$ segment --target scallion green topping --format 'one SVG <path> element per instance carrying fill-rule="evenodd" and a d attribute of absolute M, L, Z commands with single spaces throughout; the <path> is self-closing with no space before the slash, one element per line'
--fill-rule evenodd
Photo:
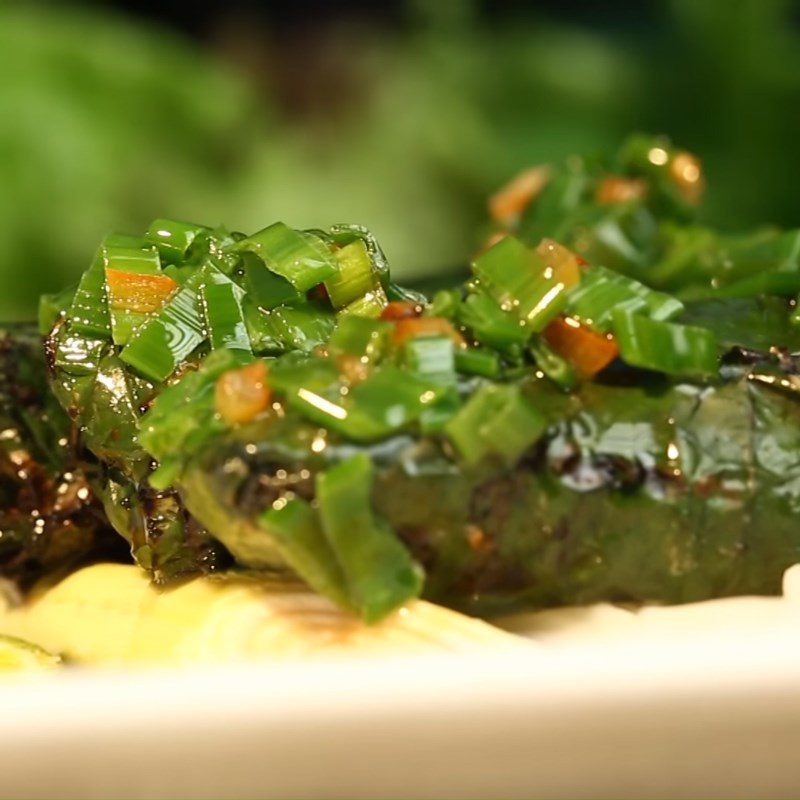
<path fill-rule="evenodd" d="M 330 599 L 341 607 L 348 608 L 352 607 L 344 572 L 337 556 L 323 531 L 316 511 L 306 502 L 299 498 L 291 498 L 278 503 L 260 517 L 259 523 L 271 537 L 288 565 L 314 590 Z"/>
<path fill-rule="evenodd" d="M 405 362 L 410 369 L 432 381 L 446 385 L 455 384 L 455 356 L 453 339 L 447 336 L 419 336 L 408 338 L 404 344 Z"/>
<path fill-rule="evenodd" d="M 333 356 L 349 355 L 373 361 L 383 353 L 387 347 L 392 328 L 390 323 L 357 316 L 345 316 L 339 318 L 336 328 L 330 337 L 328 348 Z"/>
<path fill-rule="evenodd" d="M 180 263 L 185 257 L 190 247 L 198 235 L 209 230 L 204 226 L 167 219 L 156 219 L 150 226 L 146 234 L 146 239 L 155 245 L 161 258 L 165 263 L 172 264 Z"/>
<path fill-rule="evenodd" d="M 597 266 L 589 266 L 583 271 L 580 283 L 567 293 L 566 312 L 588 326 L 602 333 L 610 332 L 613 326 L 613 315 L 616 308 L 643 314 L 655 320 L 666 320 L 674 318 L 683 310 L 683 304 L 672 296 L 650 289 L 640 282 L 619 273 Z"/>
<path fill-rule="evenodd" d="M 531 341 L 529 347 L 531 353 L 534 357 L 537 366 L 543 374 L 564 390 L 572 390 L 580 383 L 580 379 L 574 367 L 569 361 L 558 354 L 540 337 Z"/>
<path fill-rule="evenodd" d="M 301 300 L 301 296 L 288 280 L 267 269 L 261 259 L 250 253 L 244 253 L 242 257 L 244 272 L 244 287 L 256 305 L 265 310 L 270 310 L 282 304 Z"/>
<path fill-rule="evenodd" d="M 160 464 L 158 470 L 150 476 L 149 481 L 156 489 L 164 489 L 178 477 L 184 464 L 211 439 L 228 427 L 215 411 L 214 396 L 215 383 L 223 373 L 246 362 L 246 357 L 243 353 L 227 349 L 221 349 L 209 355 L 198 370 L 190 371 L 179 380 L 164 389 L 147 413 L 141 418 L 139 426 L 139 439 L 141 444 Z"/>
<path fill-rule="evenodd" d="M 111 324 L 107 301 L 107 296 L 103 255 L 103 248 L 101 247 L 92 264 L 83 274 L 67 314 L 72 330 L 79 334 L 90 337 L 111 338 Z"/>
<path fill-rule="evenodd" d="M 269 270 L 286 279 L 297 291 L 304 292 L 330 278 L 337 272 L 336 260 L 322 240 L 312 234 L 294 230 L 282 223 L 278 222 L 234 244 L 231 248 L 237 252 L 251 252 L 256 254 L 264 263 Z"/>
<path fill-rule="evenodd" d="M 161 264 L 158 252 L 154 247 L 135 248 L 116 245 L 105 245 L 103 249 L 103 262 L 106 270 L 111 269 L 123 272 L 142 274 L 157 274 L 161 272 Z"/>
<path fill-rule="evenodd" d="M 494 300 L 482 291 L 479 291 L 468 295 L 455 311 L 455 317 L 459 324 L 467 328 L 477 341 L 502 352 L 522 347 L 530 337 L 530 331 L 525 327 L 510 313 L 501 309 Z"/>
<path fill-rule="evenodd" d="M 189 279 L 163 308 L 138 328 L 120 354 L 122 360 L 146 378 L 159 382 L 167 379 L 175 370 L 207 337 L 204 314 L 199 294 L 207 275 L 201 270 Z"/>
<path fill-rule="evenodd" d="M 566 287 L 545 264 L 540 256 L 517 239 L 507 236 L 475 259 L 472 266 L 484 289 L 504 311 L 510 312 L 530 333 L 541 331 L 564 308 Z"/>
<path fill-rule="evenodd" d="M 340 310 L 340 315 L 350 315 L 374 318 L 378 317 L 388 304 L 389 302 L 382 286 L 379 285 L 363 296 L 352 302 Z"/>
<path fill-rule="evenodd" d="M 495 378 L 500 374 L 501 368 L 500 359 L 496 352 L 483 348 L 468 348 L 455 350 L 455 367 L 459 372 L 472 375 L 477 375 L 490 378 Z"/>
<path fill-rule="evenodd" d="M 237 285 L 217 270 L 207 269 L 208 281 L 202 286 L 201 297 L 208 335 L 212 350 L 224 348 L 251 352 L 251 345 L 243 317 L 242 302 L 245 292 Z"/>
<path fill-rule="evenodd" d="M 378 288 L 379 284 L 369 254 L 363 241 L 357 240 L 333 252 L 338 268 L 337 272 L 325 281 L 325 286 L 333 306 L 338 309 L 346 306 Z"/>
<path fill-rule="evenodd" d="M 346 578 L 350 600 L 367 623 L 376 622 L 407 601 L 419 595 L 423 585 L 423 572 L 391 529 L 372 511 L 372 465 L 368 456 L 360 453 L 327 470 L 317 477 L 317 497 L 323 531 Z"/>
<path fill-rule="evenodd" d="M 713 333 L 705 328 L 664 322 L 633 313 L 623 308 L 617 308 L 613 315 L 613 326 L 622 359 L 629 364 L 670 374 L 686 376 L 711 376 L 717 374 L 719 366 L 717 341 Z"/>
<path fill-rule="evenodd" d="M 539 438 L 546 428 L 546 420 L 515 385 L 487 384 L 479 389 L 444 427 L 444 431 L 463 460 L 471 465 L 490 455 L 499 457 L 507 463 L 512 464 Z"/>

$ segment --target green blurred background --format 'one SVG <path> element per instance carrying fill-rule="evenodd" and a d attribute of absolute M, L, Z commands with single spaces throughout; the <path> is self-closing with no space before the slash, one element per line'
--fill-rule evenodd
<path fill-rule="evenodd" d="M 296 227 L 319 227 L 342 221 L 364 222 L 378 234 L 398 275 L 409 281 L 459 266 L 481 236 L 486 195 L 523 166 L 577 152 L 610 149 L 631 129 L 666 133 L 704 158 L 709 186 L 705 217 L 727 228 L 769 221 L 793 226 L 800 222 L 796 145 L 800 138 L 800 7 L 786 0 L 662 0 L 658 2 L 518 2 L 454 0 L 403 2 L 228 2 L 224 4 L 0 2 L 0 318 L 32 317 L 38 294 L 75 282 L 101 236 L 110 229 L 139 231 L 155 216 L 171 216 L 251 231 L 279 218 Z"/>

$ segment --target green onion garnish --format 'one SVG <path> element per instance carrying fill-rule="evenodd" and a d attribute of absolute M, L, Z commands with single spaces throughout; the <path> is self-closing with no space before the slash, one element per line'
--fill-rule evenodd
<path fill-rule="evenodd" d="M 372 465 L 367 454 L 360 453 L 318 475 L 317 482 L 317 497 L 324 533 L 346 578 L 351 602 L 367 623 L 377 622 L 408 600 L 418 596 L 423 586 L 423 572 L 391 529 L 372 510 Z"/>
<path fill-rule="evenodd" d="M 189 279 L 163 308 L 138 328 L 120 354 L 121 359 L 144 376 L 155 381 L 164 381 L 207 337 L 204 315 L 199 293 L 207 277 L 202 269 Z"/>
<path fill-rule="evenodd" d="M 110 338 L 111 334 L 111 325 L 108 307 L 103 256 L 103 250 L 101 246 L 92 264 L 83 274 L 67 314 L 72 330 L 79 334 L 91 337 Z"/>
<path fill-rule="evenodd" d="M 139 425 L 139 441 L 151 456 L 159 461 L 159 469 L 149 477 L 150 483 L 157 489 L 166 488 L 177 478 L 184 464 L 207 442 L 228 427 L 215 410 L 214 393 L 216 381 L 225 372 L 242 364 L 247 359 L 243 353 L 234 350 L 222 349 L 208 355 L 199 370 L 186 372 L 179 380 L 164 388 L 153 405 L 141 419 Z"/>
<path fill-rule="evenodd" d="M 481 291 L 468 295 L 455 311 L 455 317 L 459 324 L 467 328 L 476 340 L 492 348 L 502 351 L 521 347 L 530 337 L 530 332 L 510 313 L 501 309 L 493 299 Z"/>
<path fill-rule="evenodd" d="M 538 337 L 529 342 L 529 350 L 535 359 L 537 367 L 551 380 L 562 389 L 570 390 L 574 388 L 580 383 L 580 379 L 573 365 L 566 359 L 556 353 L 542 338 Z"/>
<path fill-rule="evenodd" d="M 393 327 L 390 323 L 357 316 L 344 316 L 339 318 L 336 328 L 329 338 L 328 349 L 334 356 L 343 355 L 351 355 L 371 361 L 380 356 L 387 346 Z"/>
<path fill-rule="evenodd" d="M 465 349 L 458 349 L 455 353 L 455 368 L 462 373 L 487 377 L 491 378 L 499 376 L 501 369 L 500 359 L 497 354 L 491 350 L 483 348 L 469 348 Z"/>
<path fill-rule="evenodd" d="M 545 418 L 530 403 L 517 386 L 488 384 L 479 389 L 444 427 L 444 431 L 463 460 L 470 464 L 476 463 L 488 455 L 498 456 L 510 465 L 516 462 L 523 452 L 539 438 L 546 428 Z"/>
<path fill-rule="evenodd" d="M 601 333 L 606 333 L 612 330 L 614 310 L 619 308 L 644 314 L 655 320 L 668 320 L 679 314 L 683 309 L 683 303 L 670 295 L 655 291 L 631 278 L 599 266 L 590 266 L 583 271 L 580 283 L 567 293 L 566 313 L 577 318 L 583 323 Z"/>
<path fill-rule="evenodd" d="M 338 271 L 325 281 L 325 286 L 333 306 L 338 309 L 346 306 L 378 288 L 378 283 L 369 254 L 363 241 L 357 240 L 335 251 L 334 255 L 338 266 Z"/>
<path fill-rule="evenodd" d="M 257 306 L 265 310 L 269 310 L 287 302 L 292 302 L 300 300 L 301 296 L 288 280 L 267 269 L 261 259 L 249 253 L 244 253 L 243 258 L 245 287 L 248 293 Z"/>
<path fill-rule="evenodd" d="M 278 222 L 232 245 L 234 251 L 255 253 L 266 265 L 268 269 L 286 279 L 297 291 L 304 292 L 321 283 L 332 276 L 338 271 L 336 261 L 323 241 L 312 234 L 294 230 L 282 223 Z"/>
<path fill-rule="evenodd" d="M 529 332 L 539 332 L 564 308 L 566 286 L 545 264 L 540 256 L 517 239 L 507 236 L 475 259 L 472 266 L 484 289 L 504 311 L 510 312 Z"/>
<path fill-rule="evenodd" d="M 363 296 L 352 302 L 340 310 L 340 315 L 350 315 L 374 318 L 378 317 L 388 304 L 388 300 L 385 292 L 382 286 L 378 285 Z"/>
<path fill-rule="evenodd" d="M 406 365 L 416 373 L 438 383 L 449 385 L 455 383 L 455 357 L 453 340 L 448 336 L 420 336 L 407 339 L 403 345 Z"/>
<path fill-rule="evenodd" d="M 308 503 L 298 497 L 276 502 L 274 507 L 260 517 L 259 523 L 269 534 L 286 562 L 312 589 L 329 598 L 341 607 L 350 608 L 351 604 L 343 570 L 321 526 L 318 515 Z"/>
<path fill-rule="evenodd" d="M 146 234 L 147 240 L 155 245 L 162 260 L 169 264 L 178 264 L 185 258 L 189 248 L 199 234 L 210 230 L 204 226 L 167 219 L 156 219 L 150 226 Z"/>
<path fill-rule="evenodd" d="M 335 318 L 332 313 L 315 306 L 307 304 L 301 304 L 296 306 L 280 306 L 269 312 L 269 319 L 276 338 L 284 350 L 298 350 L 307 352 L 327 341 L 333 331 L 335 323 Z"/>
<path fill-rule="evenodd" d="M 621 358 L 629 364 L 670 374 L 689 376 L 714 376 L 718 370 L 718 347 L 716 338 L 712 332 L 704 328 L 665 322 L 632 313 L 622 308 L 613 312 L 613 324 Z"/>
<path fill-rule="evenodd" d="M 447 387 L 389 364 L 378 367 L 366 380 L 353 386 L 345 396 L 341 394 L 338 372 L 333 364 L 319 361 L 275 370 L 271 373 L 271 384 L 274 389 L 286 392 L 288 404 L 312 422 L 328 427 L 354 441 L 372 441 L 382 439 L 406 428 L 419 419 L 426 408 L 430 407 L 446 393 Z"/>
<path fill-rule="evenodd" d="M 251 344 L 243 317 L 242 302 L 245 292 L 236 284 L 216 269 L 208 267 L 206 269 L 209 279 L 201 289 L 201 297 L 207 330 L 212 350 L 226 348 L 251 352 Z"/>

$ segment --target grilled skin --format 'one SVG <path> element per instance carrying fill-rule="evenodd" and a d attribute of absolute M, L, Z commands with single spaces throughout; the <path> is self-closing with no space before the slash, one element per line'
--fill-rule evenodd
<path fill-rule="evenodd" d="M 98 471 L 97 463 L 85 452 L 79 450 L 71 423 L 48 387 L 44 348 L 35 326 L 19 325 L 0 329 L 0 575 L 25 588 L 42 575 L 69 568 L 93 558 L 109 558 L 121 555 L 120 541 L 109 525 L 92 487 Z"/>
<path fill-rule="evenodd" d="M 137 442 L 137 420 L 157 393 L 157 388 L 126 369 L 110 342 L 74 336 L 63 320 L 58 320 L 47 338 L 46 347 L 50 355 L 50 390 L 41 389 L 54 405 L 61 404 L 73 421 L 83 446 L 100 464 L 92 473 L 92 484 L 110 525 L 122 536 L 135 560 L 158 583 L 166 583 L 175 579 L 213 572 L 230 564 L 230 558 L 220 543 L 189 515 L 174 490 L 156 491 L 146 481 L 152 466 L 151 459 Z"/>

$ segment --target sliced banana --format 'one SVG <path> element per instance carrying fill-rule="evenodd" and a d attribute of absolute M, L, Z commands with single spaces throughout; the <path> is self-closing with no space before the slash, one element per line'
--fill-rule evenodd
<path fill-rule="evenodd" d="M 142 571 L 133 565 L 101 564 L 82 569 L 31 598 L 25 605 L 0 613 L 0 631 L 37 641 L 47 648 L 80 663 L 188 663 L 226 661 L 257 657 L 278 659 L 315 656 L 400 653 L 424 651 L 464 651 L 489 647 L 531 647 L 530 643 L 487 624 L 424 601 L 411 602 L 377 625 L 368 626 L 325 599 L 296 585 L 267 585 L 251 580 L 229 577 L 222 579 L 196 579 L 168 589 L 155 589 Z"/>

